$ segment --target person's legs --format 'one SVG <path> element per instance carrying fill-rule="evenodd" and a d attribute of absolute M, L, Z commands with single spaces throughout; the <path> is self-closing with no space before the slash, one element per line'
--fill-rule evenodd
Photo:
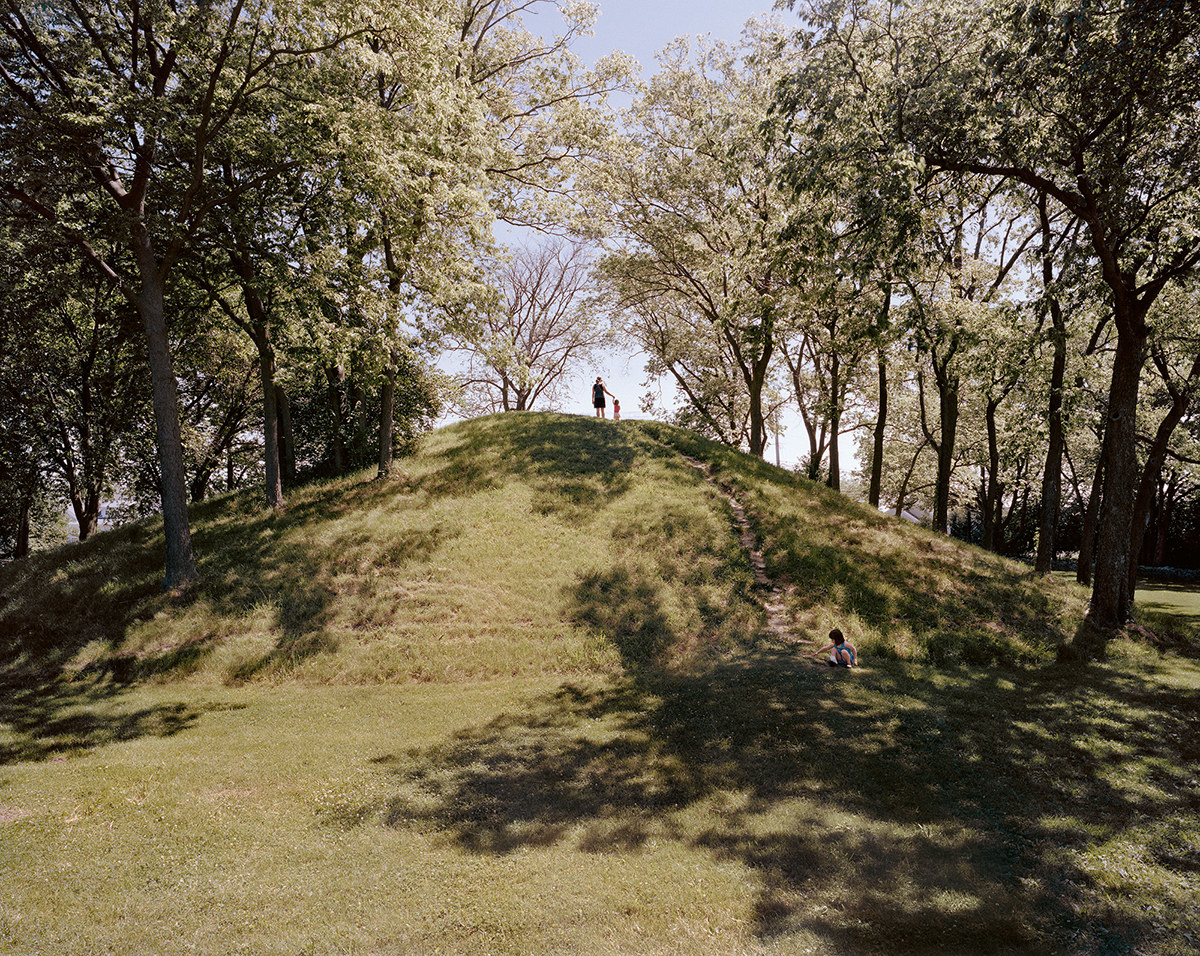
<path fill-rule="evenodd" d="M 852 657 L 849 651 L 850 650 L 842 649 L 838 652 L 839 661 L 842 665 L 848 667 L 852 666 Z"/>

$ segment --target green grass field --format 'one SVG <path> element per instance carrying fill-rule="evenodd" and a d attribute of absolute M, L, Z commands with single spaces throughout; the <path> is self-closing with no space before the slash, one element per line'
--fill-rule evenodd
<path fill-rule="evenodd" d="M 1149 580 L 1139 583 L 1136 595 L 1137 604 L 1145 610 L 1195 624 L 1200 624 L 1200 585 L 1188 585 Z"/>
<path fill-rule="evenodd" d="M 1086 596 L 1067 582 L 1037 582 L 1018 566 L 871 513 L 792 476 L 664 426 L 514 414 L 439 430 L 393 482 L 352 479 L 293 491 L 286 513 L 267 515 L 236 494 L 197 507 L 192 524 L 205 582 L 184 596 L 157 593 L 158 545 L 152 525 L 126 529 L 0 571 L 0 953 L 552 954 L 1194 953 L 1200 945 L 1200 669 L 1194 625 L 1176 619 L 1173 649 L 1122 639 L 1107 662 L 1069 670 L 1052 665 L 1054 649 L 1078 623 Z M 775 579 L 787 588 L 795 630 L 817 639 L 838 622 L 866 654 L 859 671 L 830 671 L 768 633 L 725 500 L 677 455 L 702 455 L 751 512 Z"/>

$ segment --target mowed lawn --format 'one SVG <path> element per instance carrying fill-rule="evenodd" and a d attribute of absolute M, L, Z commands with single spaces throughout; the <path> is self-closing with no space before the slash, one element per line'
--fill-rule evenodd
<path fill-rule="evenodd" d="M 1087 594 L 1067 582 L 1035 579 L 1024 567 L 882 516 L 794 476 L 666 426 L 525 414 L 478 420 L 438 431 L 389 483 L 358 476 L 292 490 L 286 512 L 265 514 L 246 493 L 197 506 L 192 525 L 205 580 L 185 595 L 162 594 L 159 532 L 147 522 L 0 569 L 0 953 L 9 954 L 928 954 L 1193 954 L 1200 949 L 1200 664 L 1196 624 L 1143 611 L 1162 639 L 1115 641 L 1108 662 L 1070 669 L 1052 662 L 1082 615 Z M 768 628 L 727 502 L 679 453 L 709 461 L 714 482 L 737 493 L 750 517 L 800 643 L 785 643 Z M 867 665 L 851 673 L 818 666 L 810 655 L 834 623 L 848 629 Z"/>
<path fill-rule="evenodd" d="M 1139 607 L 1151 612 L 1165 615 L 1195 625 L 1200 625 L 1200 584 L 1185 584 L 1154 580 L 1144 580 L 1139 582 L 1136 594 L 1136 602 Z"/>
<path fill-rule="evenodd" d="M 1192 660 L 1150 659 L 1077 671 L 1003 674 L 882 662 L 853 673 L 826 671 L 766 649 L 695 676 L 571 681 L 537 679 L 366 687 L 144 687 L 98 696 L 62 690 L 22 695 L 5 710 L 53 715 L 32 734 L 10 729 L 0 783 L 0 951 L 8 953 L 1100 953 L 1194 953 L 1200 936 L 1200 782 L 1197 777 L 1200 670 Z"/>

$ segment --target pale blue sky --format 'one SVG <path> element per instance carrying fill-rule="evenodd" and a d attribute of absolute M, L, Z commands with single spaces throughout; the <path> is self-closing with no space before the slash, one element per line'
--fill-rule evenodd
<path fill-rule="evenodd" d="M 710 33 L 714 38 L 733 41 L 739 38 L 744 22 L 754 16 L 772 12 L 772 0 L 598 0 L 600 11 L 593 37 L 580 42 L 573 49 L 588 62 L 617 49 L 632 55 L 641 63 L 644 78 L 657 71 L 654 55 L 677 36 Z"/>

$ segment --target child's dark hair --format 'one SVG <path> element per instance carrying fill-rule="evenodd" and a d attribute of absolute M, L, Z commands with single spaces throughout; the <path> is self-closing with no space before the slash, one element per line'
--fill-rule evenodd
<path fill-rule="evenodd" d="M 844 636 L 840 630 L 836 628 L 830 631 L 829 638 L 831 642 L 836 645 L 841 645 L 844 641 Z"/>

